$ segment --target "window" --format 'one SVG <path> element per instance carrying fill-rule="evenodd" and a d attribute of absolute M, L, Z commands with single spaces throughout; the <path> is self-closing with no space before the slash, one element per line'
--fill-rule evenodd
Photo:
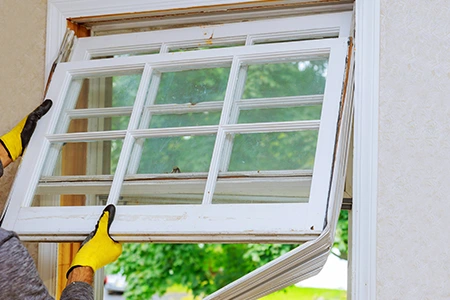
<path fill-rule="evenodd" d="M 295 282 L 318 271 L 326 259 L 342 196 L 349 127 L 351 120 L 351 102 L 347 101 L 345 83 L 349 49 L 350 13 L 267 20 L 207 27 L 195 27 L 80 39 L 74 48 L 71 61 L 58 66 L 47 95 L 56 102 L 49 115 L 42 119 L 19 171 L 17 181 L 29 187 L 26 191 L 14 186 L 4 226 L 18 232 L 24 240 L 54 241 L 81 240 L 93 226 L 88 222 L 68 222 L 82 218 L 95 222 L 104 204 L 114 203 L 120 206 L 112 232 L 123 241 L 192 242 L 307 242 L 292 252 L 219 291 L 226 298 L 252 298 Z M 80 161 L 76 168 L 68 169 L 64 163 L 68 159 Z M 264 78 L 270 78 L 275 87 L 266 85 Z"/>

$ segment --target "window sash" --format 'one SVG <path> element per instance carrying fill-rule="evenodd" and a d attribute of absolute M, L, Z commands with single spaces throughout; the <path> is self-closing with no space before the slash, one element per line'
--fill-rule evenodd
<path fill-rule="evenodd" d="M 7 228 L 15 230 L 26 240 L 49 240 L 53 241 L 78 240 L 87 233 L 93 224 L 84 222 L 74 228 L 73 224 L 84 214 L 98 216 L 98 207 L 82 207 L 79 214 L 74 214 L 73 208 L 57 207 L 30 207 L 34 191 L 37 187 L 51 141 L 80 141 L 104 139 L 119 137 L 125 140 L 118 166 L 109 193 L 108 203 L 116 203 L 119 196 L 132 150 L 133 143 L 136 138 L 171 134 L 188 134 L 196 131 L 217 133 L 217 139 L 223 139 L 228 132 L 271 132 L 315 128 L 320 124 L 315 121 L 299 121 L 264 124 L 228 124 L 222 120 L 218 126 L 205 126 L 193 128 L 149 129 L 138 129 L 140 111 L 144 110 L 144 104 L 150 80 L 155 71 L 173 71 L 197 68 L 204 66 L 222 66 L 231 64 L 232 68 L 223 110 L 232 108 L 233 90 L 241 66 L 254 63 L 323 57 L 329 57 L 328 73 L 323 100 L 323 106 L 309 203 L 285 204 L 236 204 L 210 205 L 213 192 L 217 181 L 219 161 L 218 154 L 224 147 L 216 141 L 203 204 L 194 206 L 146 207 L 120 207 L 112 233 L 118 235 L 120 240 L 146 241 L 150 238 L 155 241 L 215 242 L 220 241 L 303 242 L 318 236 L 322 230 L 327 201 L 332 162 L 338 120 L 342 82 L 347 51 L 347 38 L 331 38 L 330 39 L 238 47 L 156 55 L 145 55 L 102 60 L 76 61 L 60 64 L 57 68 L 47 96 L 56 100 L 55 105 L 46 117 L 41 120 L 28 149 L 36 149 L 25 156 L 10 198 L 11 202 L 3 224 Z M 123 73 L 143 70 L 141 81 L 128 130 L 104 132 L 94 132 L 67 134 L 53 134 L 64 106 L 62 99 L 66 97 L 72 79 L 87 76 L 102 76 L 118 72 Z M 131 216 L 141 216 L 146 220 L 159 220 L 152 226 L 144 226 L 144 223 L 119 221 Z M 119 110 L 101 110 L 86 111 L 92 114 L 114 114 Z M 252 102 L 248 99 L 236 102 L 251 106 Z M 23 190 L 16 186 L 19 181 L 29 188 Z M 209 221 L 200 222 L 190 216 L 202 217 Z M 47 223 L 49 219 L 55 220 L 50 228 Z M 142 231 L 137 230 L 141 226 L 148 229 Z M 170 226 L 176 231 L 166 231 Z M 283 99 L 288 102 L 299 99 Z M 191 228 L 199 228 L 194 233 Z M 161 223 L 161 216 L 166 216 Z M 69 230 L 66 224 L 71 224 Z"/>

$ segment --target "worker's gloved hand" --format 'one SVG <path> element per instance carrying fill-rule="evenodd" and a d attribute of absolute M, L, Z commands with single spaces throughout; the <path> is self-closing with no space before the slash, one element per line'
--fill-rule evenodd
<path fill-rule="evenodd" d="M 26 148 L 35 129 L 37 124 L 38 120 L 48 112 L 52 105 L 52 101 L 50 99 L 46 99 L 45 101 L 26 117 L 20 122 L 10 131 L 1 137 L 0 138 L 0 143 L 2 143 L 12 161 L 15 161 L 19 156 L 23 154 L 24 149 Z"/>
<path fill-rule="evenodd" d="M 113 239 L 109 234 L 109 229 L 114 219 L 115 213 L 115 206 L 110 203 L 104 210 L 95 228 L 84 241 L 74 258 L 70 267 L 67 273 L 67 277 L 72 270 L 72 269 L 82 266 L 92 268 L 94 272 L 108 264 L 114 262 L 119 257 L 122 252 L 122 245 Z"/>

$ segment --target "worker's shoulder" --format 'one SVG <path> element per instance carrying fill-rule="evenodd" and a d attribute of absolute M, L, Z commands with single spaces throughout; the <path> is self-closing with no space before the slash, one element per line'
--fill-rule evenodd
<path fill-rule="evenodd" d="M 7 241 L 11 239 L 12 238 L 18 238 L 17 234 L 15 232 L 6 230 L 2 228 L 0 228 L 0 247 Z"/>

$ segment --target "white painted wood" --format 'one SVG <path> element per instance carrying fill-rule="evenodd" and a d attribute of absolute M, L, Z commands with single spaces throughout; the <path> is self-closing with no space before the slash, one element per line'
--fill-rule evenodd
<path fill-rule="evenodd" d="M 280 61 L 286 62 L 322 58 L 327 58 L 332 47 L 347 39 L 336 39 L 313 40 L 276 44 L 268 44 L 249 46 L 241 46 L 230 48 L 207 49 L 203 50 L 183 52 L 168 53 L 157 55 L 146 55 L 87 61 L 73 61 L 59 66 L 60 70 L 62 68 L 71 69 L 70 74 L 76 78 L 81 78 L 84 76 L 102 76 L 120 73 L 135 72 L 142 69 L 145 63 L 151 64 L 154 69 L 166 72 L 218 67 L 229 67 L 234 56 L 238 55 L 243 64 L 275 62 Z"/>
<path fill-rule="evenodd" d="M 222 128 L 225 133 L 231 133 L 235 134 L 244 133 L 258 133 L 281 132 L 288 132 L 304 130 L 319 130 L 320 121 L 290 121 L 288 122 L 278 122 L 256 123 L 251 123 L 235 124 L 223 125 Z"/>
<path fill-rule="evenodd" d="M 134 147 L 132 151 L 127 172 L 130 174 L 135 174 L 138 169 L 142 154 L 144 140 L 143 139 L 139 140 L 135 140 Z M 155 71 L 152 76 L 148 90 L 148 92 L 144 106 L 149 107 L 154 104 L 157 94 L 158 89 L 161 79 L 161 72 Z M 141 129 L 148 128 L 152 117 L 151 111 L 146 108 L 143 112 L 138 128 Z"/>
<path fill-rule="evenodd" d="M 227 124 L 235 95 L 235 87 L 242 64 L 281 61 L 293 61 L 315 57 L 325 57 L 329 55 L 329 73 L 323 102 L 322 121 L 320 127 L 317 148 L 316 161 L 311 190 L 311 197 L 308 205 L 310 228 L 322 228 L 328 190 L 328 178 L 330 178 L 332 152 L 334 143 L 342 78 L 347 44 L 345 39 L 329 39 L 317 41 L 310 41 L 240 47 L 189 52 L 119 58 L 112 60 L 81 61 L 62 64 L 56 69 L 55 76 L 65 79 L 62 90 L 68 90 L 68 79 L 90 76 L 103 76 L 117 72 L 135 72 L 147 66 L 147 71 L 151 68 L 166 70 L 182 70 L 228 63 L 233 56 L 234 61 L 224 102 L 221 120 L 218 126 L 209 126 L 149 129 L 135 129 L 144 104 L 144 97 L 147 93 L 149 74 L 141 83 L 138 100 L 132 115 L 128 130 L 63 134 L 46 134 L 45 142 L 73 142 L 106 140 L 127 138 L 118 168 L 110 191 L 109 202 L 114 204 L 119 196 L 121 183 L 125 175 L 125 169 L 134 140 L 147 137 L 157 137 L 199 134 L 217 134 L 209 175 L 205 188 L 203 204 L 211 203 L 219 170 L 219 163 L 225 139 L 227 133 L 281 132 L 286 131 L 318 129 L 319 121 L 306 121 L 248 124 Z M 57 94 L 53 98 L 57 104 L 47 118 L 52 120 L 48 130 L 56 127 L 56 120 L 64 108 L 72 110 L 75 104 L 61 105 L 65 97 L 53 84 L 49 90 L 49 94 Z M 31 179 L 28 174 L 19 172 L 18 176 L 29 182 L 33 188 L 25 198 L 20 198 L 26 203 L 31 203 L 33 193 L 39 176 L 37 172 Z M 24 167 L 31 168 L 34 163 L 25 156 L 23 163 Z M 11 197 L 17 197 L 13 190 Z M 29 145 L 34 148 L 33 140 Z M 36 137 L 43 133 L 36 132 Z M 17 213 L 21 208 L 16 206 Z M 322 179 L 314 180 L 314 176 Z M 76 99 L 73 95 L 70 99 Z"/>
<path fill-rule="evenodd" d="M 238 57 L 234 57 L 231 68 L 222 110 L 214 147 L 213 151 L 205 189 L 202 204 L 204 205 L 208 205 L 212 203 L 214 192 L 216 187 L 217 177 L 220 170 L 221 162 L 223 151 L 226 141 L 226 133 L 222 127 L 229 123 L 229 120 L 233 105 L 236 90 L 239 78 L 239 75 L 241 67 L 241 62 Z"/>
<path fill-rule="evenodd" d="M 322 104 L 323 100 L 323 95 L 307 95 L 305 96 L 299 96 L 281 97 L 271 98 L 257 99 L 253 99 L 237 100 L 236 103 L 239 109 L 259 109 L 285 107 L 305 106 L 312 105 L 318 105 Z"/>
<path fill-rule="evenodd" d="M 346 3 L 328 2 L 329 4 L 307 6 L 296 5 L 293 7 L 280 7 L 280 9 L 262 10 L 240 10 L 233 13 L 227 12 L 224 6 L 219 7 L 219 9 L 212 14 L 205 13 L 204 8 L 202 12 L 191 14 L 183 14 L 182 12 L 173 18 L 164 18 L 164 12 L 151 12 L 143 18 L 124 20 L 119 20 L 119 22 L 97 22 L 101 21 L 94 17 L 79 18 L 75 20 L 90 26 L 94 35 L 107 35 L 117 33 L 121 33 L 139 30 L 144 31 L 164 27 L 174 27 L 203 24 L 220 24 L 245 20 L 253 20 L 297 16 L 303 16 L 316 14 L 344 12 L 350 12 L 353 8 L 353 1 L 350 0 Z M 267 1 L 266 4 L 277 5 L 275 1 L 271 2 Z M 314 35 L 311 37 L 319 38 L 323 37 Z M 151 18 L 146 19 L 146 16 Z"/>
<path fill-rule="evenodd" d="M 164 104 L 148 106 L 144 109 L 148 110 L 152 114 L 179 114 L 197 112 L 204 112 L 209 111 L 207 112 L 220 111 L 223 106 L 223 101 L 215 101 L 213 102 L 201 102 L 194 105 L 190 103 L 182 104 Z"/>
<path fill-rule="evenodd" d="M 128 127 L 127 132 L 121 152 L 115 174 L 109 194 L 107 204 L 116 204 L 119 198 L 122 184 L 127 168 L 135 139 L 130 131 L 137 128 L 138 126 L 145 102 L 149 84 L 153 71 L 150 65 L 146 65 L 143 73 L 136 97 Z"/>
<path fill-rule="evenodd" d="M 348 51 L 348 46 L 346 42 L 331 52 L 328 64 L 327 75 L 321 117 L 321 122 L 316 150 L 310 199 L 327 199 L 330 188 L 330 181 L 324 178 L 331 179 L 333 162 L 334 146 L 337 142 L 336 137 L 336 127 L 338 123 L 339 111 L 341 103 L 340 99 L 342 94 L 342 83 L 344 80 L 344 76 L 346 64 L 346 55 Z M 326 201 L 311 201 L 311 207 L 308 216 L 311 226 L 315 228 L 324 228 L 323 217 L 327 210 L 327 206 Z"/>
<path fill-rule="evenodd" d="M 356 19 L 356 37 L 355 41 L 356 49 L 355 92 L 355 113 L 353 175 L 353 200 L 352 227 L 353 231 L 351 249 L 352 247 L 351 294 L 351 299 L 366 299 L 371 300 L 376 299 L 376 239 L 377 225 L 376 221 L 377 211 L 377 174 L 378 156 L 377 152 L 378 146 L 378 106 L 380 30 L 380 1 L 358 0 L 355 7 Z"/>
<path fill-rule="evenodd" d="M 122 139 L 126 136 L 127 130 L 115 130 L 113 131 L 109 131 L 105 132 L 101 131 L 93 132 L 81 132 L 62 134 L 54 134 L 46 136 L 47 140 L 53 143 L 60 142 L 80 142 L 99 141 L 103 140 Z"/>
<path fill-rule="evenodd" d="M 320 230 L 312 230 L 306 226 L 305 218 L 307 213 L 304 202 L 295 204 L 267 204 L 211 205 L 201 206 L 197 205 L 143 206 L 120 206 L 117 210 L 115 221 L 111 228 L 111 234 L 120 241 L 134 241 L 175 242 L 183 241 L 188 242 L 216 242 L 221 241 L 236 242 L 248 240 L 257 240 L 261 237 L 265 241 L 299 242 L 311 239 L 320 234 Z M 63 239 L 70 237 L 74 240 L 82 240 L 94 227 L 103 208 L 102 206 L 91 207 L 49 207 L 45 209 L 38 207 L 23 208 L 16 225 L 15 229 L 21 237 L 27 240 L 33 239 L 42 241 L 61 240 L 55 237 L 55 231 Z M 279 222 L 279 215 L 283 215 L 285 222 Z M 79 225 L 74 227 L 74 221 Z"/>
<path fill-rule="evenodd" d="M 80 17 L 91 17 L 107 15 L 142 12 L 146 12 L 166 10 L 178 10 L 182 11 L 183 9 L 190 10 L 204 11 L 206 7 L 226 9 L 233 7 L 252 7 L 260 5 L 259 0 L 199 0 L 187 1 L 183 0 L 167 1 L 161 1 L 159 0 L 150 2 L 146 0 L 130 0 L 125 3 L 119 0 L 48 0 L 64 16 L 73 18 Z M 284 0 L 280 0 L 273 3 L 267 3 L 267 7 L 290 3 L 321 4 L 322 0 L 298 0 L 294 1 Z M 338 0 L 337 3 L 349 3 L 349 1 Z M 320 11 L 320 9 L 315 10 Z"/>
<path fill-rule="evenodd" d="M 310 38 L 326 36 L 340 37 L 348 37 L 350 12 L 342 13 L 274 19 L 261 21 L 243 22 L 221 25 L 199 26 L 184 28 L 124 34 L 93 37 L 79 39 L 70 60 L 75 61 L 90 59 L 92 57 L 139 53 L 147 53 L 158 50 L 163 44 L 165 48 L 160 53 L 168 52 L 173 49 L 186 48 L 209 47 L 213 45 L 230 45 L 243 44 L 248 37 L 254 43 L 292 40 L 304 40 Z"/>
<path fill-rule="evenodd" d="M 132 107 L 108 107 L 104 108 L 92 108 L 80 109 L 66 110 L 66 113 L 70 119 L 85 119 L 95 117 L 101 117 L 122 116 L 131 115 Z"/>
<path fill-rule="evenodd" d="M 39 243 L 38 257 L 37 268 L 38 268 L 40 277 L 47 288 L 49 294 L 53 296 L 57 295 L 56 294 L 57 278 L 57 270 L 56 265 L 58 260 L 57 249 L 57 244 L 51 243 Z"/>

